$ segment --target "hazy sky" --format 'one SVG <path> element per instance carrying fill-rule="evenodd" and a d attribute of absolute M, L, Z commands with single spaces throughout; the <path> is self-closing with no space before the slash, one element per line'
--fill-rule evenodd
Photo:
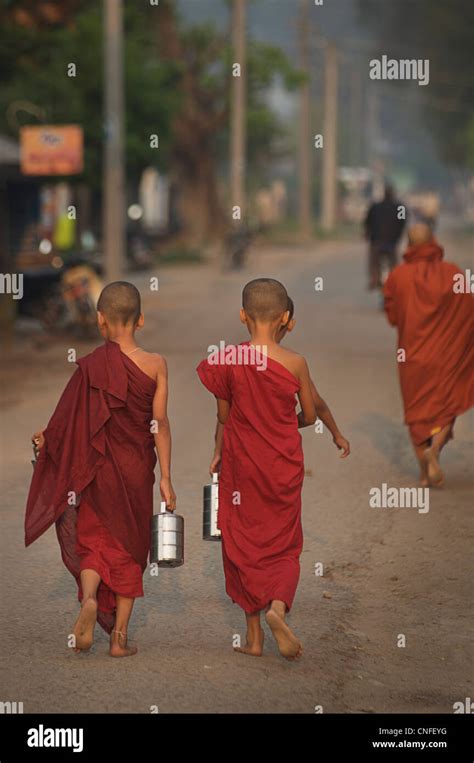
<path fill-rule="evenodd" d="M 369 62 L 374 56 L 377 42 L 370 27 L 359 13 L 359 0 L 323 0 L 323 6 L 317 6 L 310 0 L 311 27 L 314 40 L 316 33 L 337 43 L 340 55 L 339 86 L 341 113 L 341 130 L 348 117 L 348 106 L 351 95 L 351 75 L 354 70 L 359 70 L 366 94 L 369 83 Z M 399 89 L 387 87 L 380 92 L 379 109 L 380 138 L 390 145 L 398 158 L 403 159 L 407 153 L 415 157 L 423 154 L 425 166 L 435 166 L 438 161 L 429 135 L 419 119 L 419 104 L 417 96 L 422 95 L 416 85 L 410 84 L 410 100 L 406 99 Z M 292 63 L 297 67 L 298 61 L 296 44 L 299 0 L 247 0 L 249 36 L 256 40 L 277 45 L 283 49 Z M 229 24 L 229 9 L 226 0 L 176 0 L 185 20 L 192 23 L 204 23 L 212 21 L 222 29 L 227 29 Z M 294 95 L 288 94 L 276 84 L 269 95 L 274 109 L 291 122 L 297 114 L 298 102 Z M 313 93 L 316 103 L 321 98 L 323 82 L 321 53 L 313 50 Z M 367 130 L 365 98 L 364 94 L 362 104 L 363 131 Z M 403 1 L 399 0 L 379 0 L 381 12 L 385 3 Z"/>
<path fill-rule="evenodd" d="M 263 41 L 275 43 L 282 47 L 291 55 L 295 54 L 295 38 L 299 4 L 298 0 L 248 0 L 248 27 L 251 35 Z M 366 32 L 359 24 L 357 18 L 357 0 L 324 0 L 323 6 L 317 6 L 311 1 L 309 5 L 313 24 L 318 26 L 322 34 L 338 40 L 367 36 Z M 224 26 L 228 23 L 228 9 L 225 0 L 178 0 L 178 4 L 185 18 L 193 22 L 206 21 L 213 21 L 217 24 Z"/>

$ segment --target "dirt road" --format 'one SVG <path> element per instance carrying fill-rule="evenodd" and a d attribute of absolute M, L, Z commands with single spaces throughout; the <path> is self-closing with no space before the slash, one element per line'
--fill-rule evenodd
<path fill-rule="evenodd" d="M 149 292 L 146 275 L 133 280 L 143 289 L 146 324 L 140 343 L 167 356 L 171 381 L 170 413 L 174 436 L 173 479 L 186 525 L 186 564 L 180 569 L 160 571 L 158 579 L 145 574 L 145 598 L 137 603 L 131 630 L 140 654 L 125 661 L 107 657 L 107 639 L 99 628 L 92 653 L 75 656 L 65 643 L 77 611 L 75 583 L 62 565 L 53 529 L 25 551 L 22 530 L 25 497 L 31 473 L 29 435 L 39 426 L 44 425 L 73 367 L 67 361 L 67 348 L 75 348 L 80 357 L 93 345 L 65 338 L 55 345 L 18 336 L 7 372 L 7 400 L 2 413 L 3 437 L 1 651 L 4 662 L 1 700 L 23 701 L 25 712 L 149 712 L 154 705 L 162 712 L 316 712 L 453 712 L 453 703 L 471 696 L 468 642 L 472 600 L 469 569 L 472 564 L 472 527 L 469 511 L 472 417 L 460 418 L 444 460 L 449 477 L 443 491 L 431 491 L 428 513 L 411 508 L 373 508 L 368 504 L 371 487 L 416 485 L 417 473 L 402 415 L 395 361 L 395 335 L 365 288 L 363 245 L 338 242 L 256 251 L 245 274 L 226 274 L 212 264 L 159 269 L 160 291 Z M 297 664 L 281 660 L 267 633 L 267 654 L 259 660 L 232 652 L 233 635 L 244 634 L 244 614 L 225 596 L 219 544 L 201 541 L 201 492 L 207 476 L 215 417 L 213 401 L 199 383 L 194 369 L 210 344 L 246 338 L 237 318 L 242 282 L 262 274 L 282 279 L 296 303 L 297 326 L 288 343 L 307 356 L 317 386 L 329 403 L 354 452 L 342 462 L 327 433 L 303 432 L 307 475 L 303 494 L 304 549 L 301 559 L 301 579 L 290 622 L 304 643 L 305 657 Z M 315 291 L 314 278 L 323 277 L 323 291 Z M 315 575 L 321 562 L 324 575 Z"/>

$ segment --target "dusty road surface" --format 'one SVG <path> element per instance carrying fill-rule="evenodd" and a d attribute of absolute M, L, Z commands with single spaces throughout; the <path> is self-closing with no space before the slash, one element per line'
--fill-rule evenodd
<path fill-rule="evenodd" d="M 178 569 L 161 571 L 157 579 L 145 573 L 145 598 L 137 603 L 130 631 L 140 650 L 134 659 L 114 660 L 107 656 L 107 636 L 97 628 L 95 645 L 90 653 L 76 656 L 66 646 L 77 608 L 75 583 L 61 563 L 54 529 L 26 550 L 22 547 L 24 503 L 31 472 L 29 434 L 44 425 L 73 367 L 67 361 L 68 347 L 83 355 L 94 345 L 65 337 L 53 343 L 23 332 L 13 345 L 4 388 L 6 398 L 2 413 L 3 445 L 1 621 L 2 700 L 23 701 L 25 712 L 148 712 L 156 705 L 160 712 L 316 712 L 453 712 L 453 704 L 472 695 L 470 677 L 472 526 L 469 515 L 472 418 L 461 417 L 444 458 L 448 478 L 444 490 L 430 492 L 429 512 L 421 513 L 415 508 L 377 508 L 369 506 L 369 490 L 375 486 L 414 486 L 418 476 L 402 417 L 395 360 L 395 335 L 378 309 L 376 297 L 365 292 L 365 254 L 361 243 L 328 242 L 307 248 L 285 247 L 255 250 L 246 272 L 227 274 L 212 264 L 159 269 L 160 292 L 150 293 L 146 274 L 134 279 L 143 291 L 146 326 L 139 341 L 145 348 L 163 353 L 168 359 L 171 382 L 170 413 L 174 438 L 173 479 L 178 495 L 178 510 L 186 521 L 186 564 Z M 201 496 L 210 457 L 215 416 L 213 399 L 199 384 L 194 368 L 212 343 L 246 339 L 238 320 L 241 287 L 247 279 L 266 274 L 283 280 L 296 304 L 297 326 L 288 344 L 307 356 L 315 381 L 352 445 L 352 456 L 341 462 L 328 434 L 303 431 L 306 471 L 303 506 L 305 543 L 301 561 L 301 578 L 290 622 L 304 644 L 304 657 L 298 664 L 281 660 L 267 632 L 265 656 L 251 658 L 232 652 L 234 634 L 244 635 L 244 614 L 225 596 L 219 544 L 201 540 Z M 324 291 L 314 291 L 314 278 L 323 277 Z M 315 575 L 321 563 L 324 575 Z"/>

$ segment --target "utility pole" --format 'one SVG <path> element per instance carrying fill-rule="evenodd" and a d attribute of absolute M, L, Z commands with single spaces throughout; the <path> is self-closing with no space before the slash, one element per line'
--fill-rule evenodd
<path fill-rule="evenodd" d="M 362 114 L 361 110 L 362 98 L 362 81 L 360 69 L 356 66 L 351 70 L 350 77 L 350 130 L 351 134 L 350 153 L 350 159 L 352 166 L 359 166 L 362 160 L 361 151 L 361 122 Z"/>
<path fill-rule="evenodd" d="M 240 224 L 245 218 L 246 209 L 245 188 L 246 131 L 246 80 L 247 76 L 246 67 L 246 0 L 233 0 L 232 27 L 232 38 L 234 62 L 240 66 L 239 76 L 235 76 L 234 67 L 233 72 L 231 116 L 230 166 L 231 207 L 240 207 Z"/>
<path fill-rule="evenodd" d="M 373 83 L 369 83 L 367 90 L 367 126 L 366 157 L 367 165 L 372 166 L 375 160 L 376 154 L 376 145 L 378 142 L 378 95 L 375 87 Z"/>
<path fill-rule="evenodd" d="M 372 172 L 372 195 L 375 200 L 381 199 L 383 195 L 385 172 L 385 165 L 380 153 L 379 101 L 379 92 L 376 83 L 370 83 L 368 88 L 367 97 L 367 163 Z"/>
<path fill-rule="evenodd" d="M 311 143 L 311 105 L 310 82 L 310 27 L 309 0 L 300 0 L 300 13 L 298 35 L 300 67 L 306 77 L 306 81 L 302 86 L 300 92 L 299 158 L 299 218 L 300 232 L 303 238 L 310 238 L 312 229 L 311 198 L 311 160 L 312 156 Z"/>
<path fill-rule="evenodd" d="M 335 43 L 327 42 L 324 53 L 325 63 L 324 77 L 325 79 L 324 102 L 323 137 L 322 173 L 322 205 L 321 222 L 323 230 L 330 232 L 334 229 L 336 220 L 337 188 L 337 151 L 338 107 L 338 55 Z"/>
<path fill-rule="evenodd" d="M 124 95 L 123 72 L 123 0 L 104 0 L 104 45 L 105 133 L 105 157 L 103 175 L 103 229 L 105 274 L 108 282 L 121 278 L 125 265 L 125 237 L 126 227 L 124 157 Z"/>

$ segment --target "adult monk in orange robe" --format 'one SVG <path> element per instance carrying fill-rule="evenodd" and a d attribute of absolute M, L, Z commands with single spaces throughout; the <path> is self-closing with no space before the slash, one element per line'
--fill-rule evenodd
<path fill-rule="evenodd" d="M 143 325 L 139 291 L 128 282 L 115 282 L 105 287 L 98 300 L 98 324 L 106 343 L 77 362 L 79 367 L 69 381 L 45 430 L 34 434 L 33 439 L 40 449 L 28 497 L 25 522 L 25 542 L 28 547 L 55 522 L 63 561 L 77 581 L 82 608 L 73 630 L 75 652 L 91 648 L 96 620 L 110 635 L 110 654 L 114 657 L 132 656 L 137 648 L 127 645 L 127 629 L 135 598 L 143 596 L 142 576 L 146 567 L 150 544 L 156 446 L 161 470 L 160 491 L 169 508 L 174 510 L 176 500 L 170 477 L 171 440 L 167 412 L 167 372 L 165 359 L 157 354 L 146 352 L 135 343 L 135 331 Z"/>
<path fill-rule="evenodd" d="M 384 286 L 385 308 L 389 322 L 398 328 L 398 349 L 405 352 L 399 359 L 399 371 L 405 418 L 421 469 L 421 481 L 423 485 L 441 486 L 445 480 L 439 464 L 439 453 L 452 436 L 455 419 L 474 404 L 473 372 L 474 368 L 474 325 L 473 298 L 468 289 L 457 286 L 465 280 L 465 276 L 455 264 L 443 261 L 443 250 L 434 238 L 431 229 L 425 224 L 416 224 L 409 231 L 409 247 L 404 255 L 404 262 L 391 273 Z"/>

